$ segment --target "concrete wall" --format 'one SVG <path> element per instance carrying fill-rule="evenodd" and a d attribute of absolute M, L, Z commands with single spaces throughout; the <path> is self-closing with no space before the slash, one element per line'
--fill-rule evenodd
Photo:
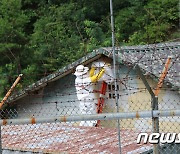
<path fill-rule="evenodd" d="M 77 100 L 76 92 L 74 84 L 75 77 L 72 73 L 58 80 L 50 83 L 45 87 L 34 93 L 32 93 L 16 102 L 18 111 L 18 118 L 22 118 L 34 116 L 39 117 L 59 116 L 60 115 L 70 115 L 79 114 L 79 103 Z"/>
<path fill-rule="evenodd" d="M 151 97 L 145 86 L 142 81 L 134 70 L 129 71 L 130 69 L 125 66 L 121 65 L 118 68 L 119 72 L 117 73 L 119 74 L 118 81 L 118 89 L 119 89 L 118 93 L 119 97 L 118 101 L 119 105 L 119 112 L 124 112 L 145 111 L 151 110 Z M 158 96 L 159 110 L 171 110 L 180 109 L 180 96 L 177 91 L 173 91 L 172 89 L 168 88 L 165 86 L 163 86 Z M 132 119 L 127 119 L 121 120 L 121 127 L 124 128 L 131 128 L 138 129 L 142 131 L 151 131 L 152 129 L 152 119 L 150 118 L 136 118 Z M 159 128 L 160 126 L 160 131 L 169 132 L 175 132 L 179 133 L 180 129 L 180 117 L 162 117 L 164 118 L 159 118 L 160 123 Z M 111 96 L 115 93 L 112 89 L 113 83 L 111 86 L 110 84 L 106 96 L 108 98 L 105 102 L 105 105 L 104 112 L 117 112 L 117 108 L 116 105 L 115 100 L 112 96 L 111 99 L 109 96 Z M 147 76 L 145 76 L 148 82 L 152 89 L 155 89 L 158 83 L 151 78 Z M 105 121 L 107 122 L 102 122 L 103 126 L 110 127 L 114 126 L 115 121 L 108 121 L 110 122 Z"/>

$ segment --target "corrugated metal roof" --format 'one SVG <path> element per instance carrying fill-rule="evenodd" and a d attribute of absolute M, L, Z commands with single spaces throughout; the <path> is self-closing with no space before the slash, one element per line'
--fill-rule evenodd
<path fill-rule="evenodd" d="M 102 153 L 100 154 L 108 153 L 112 153 L 114 154 L 119 153 L 118 138 L 117 130 L 114 128 L 88 127 L 72 126 L 66 125 L 68 124 L 56 123 L 51 124 L 46 124 L 22 125 L 2 126 L 2 146 L 4 150 L 8 150 L 36 152 L 41 152 L 46 153 L 50 152 L 55 152 L 60 153 L 58 152 L 73 153 Z M 122 153 L 130 153 L 140 153 L 148 150 L 152 148 L 152 146 L 148 144 L 137 144 L 136 142 L 137 136 L 139 132 L 138 131 L 134 131 L 130 129 L 121 129 L 121 141 Z"/>

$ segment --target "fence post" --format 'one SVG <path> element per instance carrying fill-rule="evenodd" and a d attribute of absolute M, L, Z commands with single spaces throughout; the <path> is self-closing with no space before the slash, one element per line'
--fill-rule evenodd
<path fill-rule="evenodd" d="M 2 128 L 0 124 L 0 154 L 2 154 L 2 141 L 1 128 Z"/>
<path fill-rule="evenodd" d="M 117 109 L 117 113 L 119 113 L 119 104 L 118 99 L 117 84 L 117 80 L 116 67 L 116 63 L 115 48 L 115 41 L 114 30 L 114 26 L 113 11 L 113 7 L 112 0 L 110 0 L 110 9 L 111 23 L 112 37 L 112 41 L 113 55 L 113 59 L 114 75 L 115 91 L 115 101 Z M 120 154 L 122 153 L 121 148 L 121 144 L 120 129 L 120 121 L 118 118 L 117 122 L 118 136 L 119 148 L 119 152 Z"/>
<path fill-rule="evenodd" d="M 159 133 L 159 117 L 154 117 L 152 114 L 152 121 L 153 133 Z M 157 110 L 158 110 L 158 97 L 156 96 L 154 97 L 152 97 L 152 105 L 151 108 L 152 106 L 152 111 Z M 153 153 L 155 154 L 159 154 L 160 152 L 160 145 L 158 144 L 153 144 L 153 150 L 154 148 Z"/>
<path fill-rule="evenodd" d="M 158 117 L 154 117 L 153 115 L 153 111 L 156 110 L 158 110 L 158 97 L 156 96 L 155 95 L 148 83 L 145 77 L 142 73 L 141 70 L 137 64 L 135 67 L 135 68 L 137 71 L 144 84 L 151 96 L 151 100 L 152 116 L 152 129 L 153 133 L 159 133 L 159 119 Z M 159 144 L 153 144 L 153 154 L 158 154 L 160 153 L 159 149 L 160 151 L 160 147 Z"/>

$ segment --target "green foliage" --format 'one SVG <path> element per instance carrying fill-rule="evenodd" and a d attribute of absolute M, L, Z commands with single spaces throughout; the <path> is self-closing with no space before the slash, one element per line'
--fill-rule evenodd
<path fill-rule="evenodd" d="M 131 45 L 137 44 L 141 44 L 156 43 L 166 41 L 171 38 L 172 32 L 173 31 L 177 31 L 178 29 L 178 19 L 179 21 L 178 12 L 178 0 L 155 0 L 147 1 L 135 0 L 137 1 L 132 1 L 128 7 L 121 9 L 116 17 L 116 25 L 117 33 L 116 35 L 119 42 L 125 42 Z"/>
<path fill-rule="evenodd" d="M 75 22 L 73 18 L 68 16 L 75 13 L 77 11 L 72 8 L 74 8 L 74 4 L 70 5 L 65 4 L 65 5 L 59 7 L 53 6 L 54 7 L 49 7 L 48 11 L 34 24 L 34 33 L 32 34 L 31 41 L 31 45 L 32 49 L 34 52 L 34 56 L 35 60 L 39 65 L 39 72 L 44 73 L 48 73 L 56 70 L 60 67 L 64 66 L 71 62 L 76 58 L 78 49 L 78 45 L 80 41 L 80 36 L 76 34 L 77 32 L 75 31 L 76 27 L 71 26 Z"/>
<path fill-rule="evenodd" d="M 0 52 L 1 56 L 0 65 L 0 100 L 20 73 L 24 74 L 23 78 L 17 88 L 18 90 L 28 85 L 66 65 L 74 61 L 90 52 L 94 49 L 104 46 L 111 46 L 111 34 L 109 0 L 100 0 L 95 2 L 91 0 L 87 1 L 88 0 L 50 0 L 46 1 L 42 0 L 37 1 L 35 0 L 0 0 Z M 114 8 L 116 45 L 129 45 L 155 43 L 166 41 L 179 38 L 179 19 L 178 0 L 133 0 L 113 0 Z"/>
<path fill-rule="evenodd" d="M 15 75 L 21 72 L 22 68 L 22 64 L 20 59 L 22 52 L 25 52 L 25 46 L 28 40 L 27 36 L 25 35 L 24 28 L 25 27 L 27 22 L 28 22 L 28 18 L 23 12 L 21 9 L 21 0 L 10 0 L 12 1 L 6 0 L 1 0 L 0 5 L 0 49 L 1 59 L 0 64 L 1 72 L 2 76 L 0 76 L 0 96 L 2 96 L 13 81 L 15 79 Z"/>

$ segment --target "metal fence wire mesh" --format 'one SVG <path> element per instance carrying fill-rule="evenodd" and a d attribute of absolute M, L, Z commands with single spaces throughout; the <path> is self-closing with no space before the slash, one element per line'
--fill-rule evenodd
<path fill-rule="evenodd" d="M 172 154 L 180 154 L 180 112 L 179 77 L 180 65 L 179 55 L 180 43 L 170 43 L 157 45 L 116 48 L 117 65 L 114 69 L 112 65 L 112 48 L 101 48 L 101 55 L 98 51 L 94 51 L 98 56 L 94 58 L 85 57 L 75 63 L 71 72 L 57 73 L 53 74 L 32 85 L 23 91 L 14 94 L 4 105 L 0 112 L 1 120 L 1 151 L 3 154 L 16 153 L 73 153 L 94 153 L 107 154 L 111 153 L 134 154 L 140 153 L 147 154 L 153 153 Z M 92 67 L 95 67 L 94 73 L 96 77 L 95 81 L 89 80 L 92 76 L 88 74 L 88 80 L 82 72 L 86 69 L 88 73 Z M 80 71 L 83 75 L 77 81 L 77 77 L 74 73 L 77 69 L 78 64 L 84 64 L 86 68 Z M 151 138 L 159 143 L 150 143 L 149 139 L 152 133 L 157 133 L 164 134 L 163 143 L 160 139 L 162 136 Z M 106 66 L 110 71 L 117 70 L 117 87 L 115 87 L 113 73 L 107 71 Z M 146 144 L 144 135 L 138 144 L 137 140 L 140 133 L 147 133 L 148 137 Z M 169 66 L 166 68 L 168 57 L 171 60 Z M 56 75 L 54 79 L 49 82 L 49 77 Z M 104 69 L 102 75 L 99 74 Z M 167 138 L 169 132 L 171 136 Z M 175 134 L 175 138 L 173 140 L 173 134 Z M 117 95 L 114 94 L 117 89 Z M 118 100 L 118 105 L 115 101 Z"/>

